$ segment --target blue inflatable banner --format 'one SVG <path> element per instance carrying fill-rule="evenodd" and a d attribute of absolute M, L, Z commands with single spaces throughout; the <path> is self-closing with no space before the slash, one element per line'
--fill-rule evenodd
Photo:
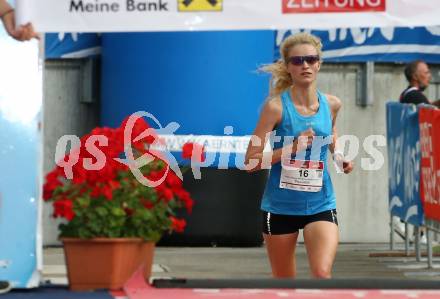
<path fill-rule="evenodd" d="M 118 127 L 123 119 L 135 112 L 142 111 L 150 113 L 157 121 L 150 117 L 146 119 L 154 128 L 169 128 L 160 132 L 170 152 L 174 153 L 177 160 L 181 157 L 182 145 L 189 141 L 205 145 L 206 160 L 201 167 L 242 168 L 248 143 L 259 117 L 260 111 L 268 94 L 268 75 L 257 73 L 258 66 L 272 62 L 274 31 L 220 31 L 215 32 L 120 33 L 102 35 L 103 54 L 102 59 L 102 79 L 101 126 Z M 254 51 L 257 44 L 259 51 Z"/>
<path fill-rule="evenodd" d="M 402 62 L 404 63 L 419 59 L 425 60 L 429 63 L 440 63 L 440 26 L 432 27 L 412 27 L 414 28 L 402 27 L 368 28 L 353 28 L 322 30 L 306 30 L 309 32 L 321 38 L 323 44 L 324 60 L 330 62 L 363 62 L 367 61 L 384 62 Z M 278 30 L 275 45 L 275 60 L 280 57 L 279 50 L 279 46 L 284 39 L 292 34 L 305 30 Z"/>
<path fill-rule="evenodd" d="M 50 33 L 45 35 L 45 55 L 46 59 L 69 58 L 83 58 L 93 56 L 100 55 L 101 51 L 101 39 L 99 34 L 87 33 L 82 34 L 78 33 Z"/>
<path fill-rule="evenodd" d="M 392 215 L 397 216 L 406 222 L 418 226 L 423 225 L 424 221 L 424 216 L 422 204 L 420 197 L 420 139 L 418 115 L 416 106 L 407 104 L 402 104 L 395 102 L 388 102 L 386 109 L 388 155 L 389 197 L 389 208 Z"/>
<path fill-rule="evenodd" d="M 403 27 L 369 28 L 355 28 L 320 30 L 307 30 L 320 37 L 323 43 L 325 61 L 332 62 L 363 62 L 367 61 L 386 62 L 407 62 L 418 59 L 424 60 L 430 63 L 440 63 L 440 26 L 432 27 L 417 27 L 413 28 Z M 45 48 L 46 58 L 82 58 L 101 54 L 101 35 L 89 33 L 48 33 L 46 37 Z M 292 34 L 299 32 L 301 30 L 280 30 L 276 32 L 275 45 L 275 59 L 280 58 L 279 47 L 283 39 Z"/>

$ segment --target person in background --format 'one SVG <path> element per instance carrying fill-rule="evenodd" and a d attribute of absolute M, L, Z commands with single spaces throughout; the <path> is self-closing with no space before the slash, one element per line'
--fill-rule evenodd
<path fill-rule="evenodd" d="M 29 23 L 25 25 L 16 28 L 15 17 L 15 12 L 13 8 L 4 0 L 0 0 L 0 18 L 8 35 L 15 39 L 19 41 L 27 41 L 33 38 L 38 38 L 38 34 L 34 32 L 32 25 Z M 11 289 L 11 284 L 7 281 L 0 281 L 0 294 L 3 294 L 7 292 Z"/>
<path fill-rule="evenodd" d="M 430 102 L 427 98 L 423 93 L 423 92 L 428 86 L 432 78 L 430 70 L 428 66 L 424 61 L 420 60 L 415 60 L 407 65 L 405 68 L 404 73 L 409 85 L 400 95 L 400 102 L 402 103 L 419 105 L 417 104 L 430 104 L 435 106 L 440 107 L 440 99 L 434 102 Z"/>
<path fill-rule="evenodd" d="M 25 41 L 29 40 L 33 38 L 38 38 L 37 32 L 34 32 L 32 25 L 29 23 L 25 25 L 20 26 L 16 29 L 15 14 L 15 10 L 4 0 L 0 0 L 0 18 L 2 22 L 7 33 L 13 38 L 19 41 Z"/>

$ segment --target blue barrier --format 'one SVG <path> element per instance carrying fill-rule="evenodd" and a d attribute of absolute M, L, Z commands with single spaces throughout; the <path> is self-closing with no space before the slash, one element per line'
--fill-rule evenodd
<path fill-rule="evenodd" d="M 394 102 L 389 102 L 386 107 L 387 123 L 388 164 L 389 194 L 389 207 L 391 215 L 396 216 L 407 222 L 416 226 L 420 226 L 424 224 L 424 216 L 422 203 L 420 197 L 420 139 L 418 115 L 416 106 Z"/>

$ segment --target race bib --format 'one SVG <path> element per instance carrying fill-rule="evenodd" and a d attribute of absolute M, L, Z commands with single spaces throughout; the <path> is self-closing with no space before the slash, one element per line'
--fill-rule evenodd
<path fill-rule="evenodd" d="M 280 188 L 294 190 L 298 191 L 313 192 L 317 192 L 322 189 L 323 181 L 324 161 L 310 161 L 298 160 L 284 159 L 282 162 L 282 167 L 280 181 Z"/>

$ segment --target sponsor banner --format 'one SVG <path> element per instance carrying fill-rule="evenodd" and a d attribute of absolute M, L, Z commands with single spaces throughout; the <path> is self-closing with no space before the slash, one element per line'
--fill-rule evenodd
<path fill-rule="evenodd" d="M 421 164 L 421 186 L 423 197 L 423 205 L 425 213 L 425 218 L 440 221 L 440 136 L 438 132 L 440 132 L 440 111 L 428 107 L 420 108 L 419 114 L 420 130 Z"/>
<path fill-rule="evenodd" d="M 222 11 L 223 5 L 223 0 L 178 0 L 178 11 L 185 12 L 197 12 Z"/>
<path fill-rule="evenodd" d="M 239 30 L 260 29 L 327 28 L 366 27 L 372 24 L 378 27 L 399 26 L 417 26 L 440 25 L 438 14 L 438 0 L 308 0 L 154 0 L 19 0 L 17 15 L 20 23 L 31 21 L 39 32 L 110 32 L 133 31 L 182 31 L 205 30 Z"/>
<path fill-rule="evenodd" d="M 324 1 L 314 1 L 292 0 L 283 0 L 282 7 L 283 13 L 336 13 L 349 12 L 353 13 L 374 11 L 377 12 L 386 12 L 386 0 L 381 0 L 353 1 L 328 0 Z"/>
<path fill-rule="evenodd" d="M 159 135 L 161 140 L 166 146 L 167 150 L 172 151 L 182 151 L 182 147 L 185 143 L 190 142 L 198 143 L 204 145 L 205 152 L 228 153 L 241 154 L 245 154 L 250 140 L 250 136 L 224 136 L 202 135 Z M 265 147 L 264 152 L 270 152 L 271 148 L 268 142 Z"/>
<path fill-rule="evenodd" d="M 420 197 L 420 146 L 418 113 L 415 105 L 402 104 L 395 102 L 388 102 L 386 108 L 388 162 L 389 198 L 389 209 L 391 214 L 397 216 L 406 222 L 410 223 L 417 226 L 423 225 L 424 221 L 424 216 L 422 204 Z"/>
<path fill-rule="evenodd" d="M 38 195 L 39 189 L 42 184 L 38 175 L 41 171 L 42 160 L 40 156 L 42 147 L 41 135 L 38 128 L 41 123 L 40 116 L 42 105 L 42 62 L 39 58 L 39 47 L 36 40 L 20 44 L 5 33 L 4 29 L 0 24 L 0 47 L 1 51 L 0 62 L 0 170 L 0 281 L 9 281 L 16 288 L 25 288 L 38 287 L 40 283 L 40 274 L 42 270 L 42 248 L 41 219 L 39 213 L 41 209 L 41 202 Z"/>
<path fill-rule="evenodd" d="M 164 149 L 172 154 L 180 164 L 187 164 L 190 162 L 181 158 L 183 145 L 188 142 L 198 143 L 204 146 L 204 150 L 206 153 L 206 160 L 199 166 L 206 167 L 217 167 L 221 169 L 233 168 L 244 169 L 244 159 L 249 141 L 250 141 L 250 136 L 225 136 L 203 135 L 169 135 L 159 134 L 162 146 L 153 147 L 154 150 L 164 151 Z M 266 143 L 264 152 L 270 152 L 272 151 L 270 143 Z"/>
<path fill-rule="evenodd" d="M 321 30 L 306 30 L 302 29 L 290 30 L 278 30 L 276 35 L 275 44 L 275 59 L 280 59 L 279 47 L 283 40 L 291 35 L 301 31 L 307 31 L 317 36 L 321 39 L 323 46 L 323 57 L 325 62 L 363 62 L 367 61 L 386 62 L 409 62 L 414 60 L 421 59 L 430 63 L 440 63 L 440 26 L 432 26 L 430 27 L 398 27 L 376 28 L 372 27 L 366 28 L 358 28 L 358 27 Z"/>

